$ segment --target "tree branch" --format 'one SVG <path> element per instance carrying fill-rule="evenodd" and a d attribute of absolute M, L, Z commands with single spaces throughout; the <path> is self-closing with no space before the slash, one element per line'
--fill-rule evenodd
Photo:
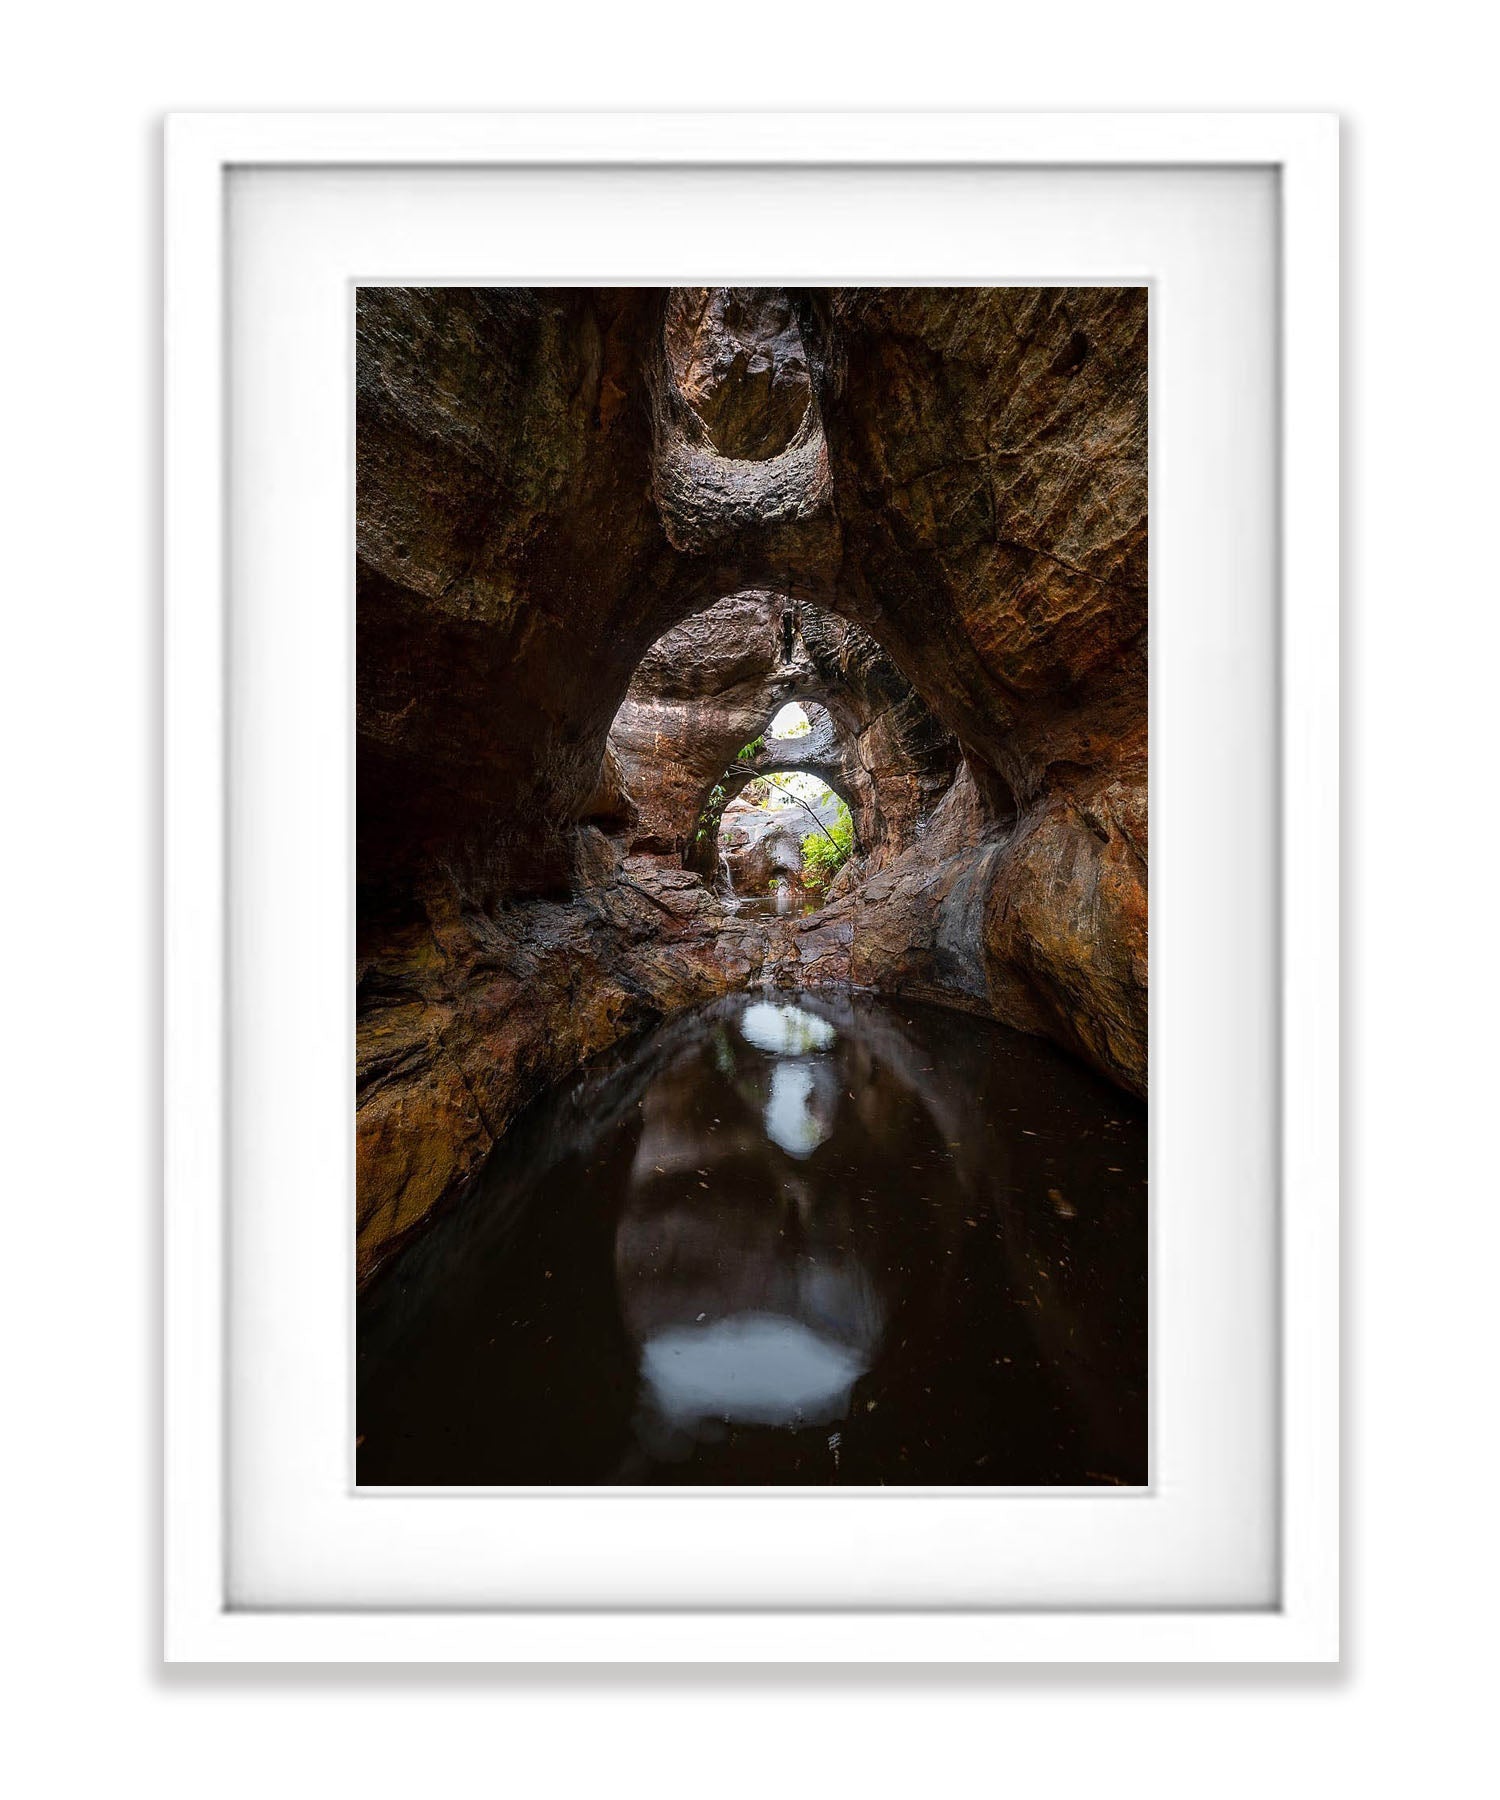
<path fill-rule="evenodd" d="M 778 786 L 772 777 L 765 778 L 773 785 L 777 785 L 777 791 L 786 795 L 806 811 L 823 834 L 837 851 L 841 847 L 823 823 L 812 806 L 789 789 Z"/>

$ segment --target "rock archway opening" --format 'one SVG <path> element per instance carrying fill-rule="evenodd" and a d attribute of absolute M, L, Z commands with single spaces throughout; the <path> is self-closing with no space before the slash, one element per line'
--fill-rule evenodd
<path fill-rule="evenodd" d="M 764 841 L 775 841 L 788 911 L 827 901 L 907 849 L 959 777 L 963 759 L 958 746 L 870 635 L 837 613 L 773 590 L 746 590 L 712 603 L 663 635 L 644 654 L 613 723 L 605 762 L 631 801 L 626 854 L 639 859 L 671 859 L 700 878 L 708 894 L 738 903 L 767 898 Z M 800 846 L 792 843 L 794 818 L 815 841 L 803 870 Z M 740 871 L 734 853 L 754 846 L 757 852 Z M 732 833 L 720 833 L 727 812 Z"/>
<path fill-rule="evenodd" d="M 719 809 L 713 828 L 712 867 L 726 903 L 737 912 L 763 912 L 781 916 L 812 913 L 822 906 L 856 850 L 853 817 L 848 803 L 825 781 L 798 769 L 772 769 L 751 779 Z"/>
<path fill-rule="evenodd" d="M 781 707 L 771 722 L 767 734 L 769 738 L 778 741 L 789 740 L 809 734 L 812 726 L 808 713 L 800 703 L 792 701 Z"/>

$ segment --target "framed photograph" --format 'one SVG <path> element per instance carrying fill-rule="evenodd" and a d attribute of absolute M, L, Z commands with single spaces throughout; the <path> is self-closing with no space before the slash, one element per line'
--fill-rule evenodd
<path fill-rule="evenodd" d="M 1326 115 L 177 115 L 167 137 L 167 733 L 166 1656 L 185 1661 L 1329 1661 L 1338 1658 L 1338 126 Z"/>

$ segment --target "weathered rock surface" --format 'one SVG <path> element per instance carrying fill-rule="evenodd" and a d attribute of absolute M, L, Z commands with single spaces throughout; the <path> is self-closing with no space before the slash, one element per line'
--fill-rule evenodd
<path fill-rule="evenodd" d="M 360 1015 L 357 1043 L 357 1239 L 360 1276 L 370 1273 L 436 1206 L 459 1198 L 521 1106 L 597 1052 L 669 1011 L 758 980 L 766 952 L 762 934 L 736 920 L 680 865 L 643 857 L 620 860 L 603 840 L 592 847 L 594 865 L 570 899 L 483 910 L 468 906 L 451 887 L 428 892 L 426 921 L 390 938 L 360 973 Z"/>
<path fill-rule="evenodd" d="M 673 289 L 667 303 L 665 335 L 670 373 L 689 409 L 691 435 L 701 435 L 720 456 L 734 459 L 763 461 L 788 447 L 815 401 L 799 325 L 788 295 L 772 289 Z"/>
<path fill-rule="evenodd" d="M 659 1012 L 747 983 L 872 986 L 968 1007 L 1053 1036 L 1138 1093 L 1146 1081 L 1146 299 L 1144 290 L 618 290 L 360 289 L 357 314 L 360 1243 L 364 1270 L 465 1185 L 527 1097 Z M 811 919 L 736 921 L 683 864 L 709 790 L 741 780 L 737 756 L 789 697 L 827 708 L 860 852 Z"/>

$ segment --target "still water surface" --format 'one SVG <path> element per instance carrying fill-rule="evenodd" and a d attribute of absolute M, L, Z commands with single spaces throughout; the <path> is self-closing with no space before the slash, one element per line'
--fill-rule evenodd
<path fill-rule="evenodd" d="M 670 1018 L 542 1099 L 515 1126 L 472 1195 L 381 1275 L 360 1302 L 357 1476 L 362 1483 L 1051 1484 L 1142 1483 L 1146 1478 L 1146 1239 L 1144 1110 L 1041 1041 L 949 1011 L 862 996 L 733 996 Z"/>

